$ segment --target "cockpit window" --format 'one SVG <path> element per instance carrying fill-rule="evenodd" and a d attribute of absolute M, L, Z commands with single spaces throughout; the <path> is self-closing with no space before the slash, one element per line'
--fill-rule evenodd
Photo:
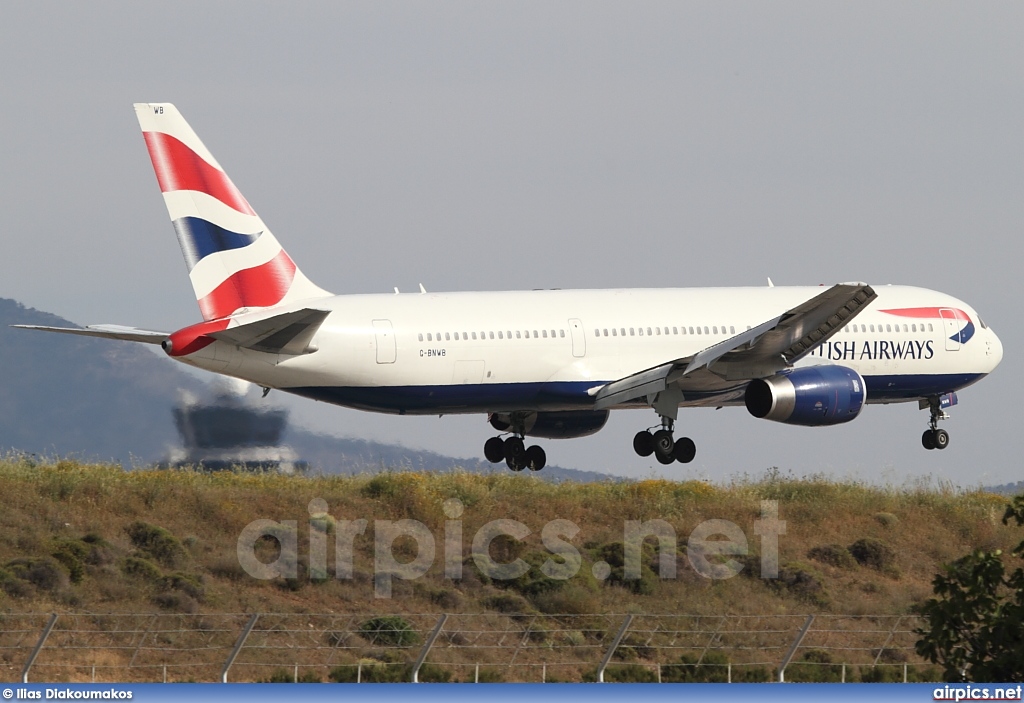
<path fill-rule="evenodd" d="M 979 323 L 982 328 L 983 329 L 987 329 L 987 326 L 983 319 L 979 317 Z"/>

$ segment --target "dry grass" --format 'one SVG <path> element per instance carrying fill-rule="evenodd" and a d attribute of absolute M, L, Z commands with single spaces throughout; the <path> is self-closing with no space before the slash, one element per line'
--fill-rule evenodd
<path fill-rule="evenodd" d="M 922 488 L 897 490 L 819 479 L 792 480 L 775 475 L 719 487 L 700 482 L 642 481 L 633 483 L 553 484 L 518 475 L 385 473 L 373 476 L 315 478 L 179 471 L 124 471 L 118 467 L 61 461 L 45 464 L 17 458 L 0 461 L 0 569 L 18 559 L 52 559 L 62 544 L 89 536 L 105 545 L 101 554 L 83 559 L 84 575 L 78 580 L 0 590 L 0 611 L 59 611 L 304 612 L 483 612 L 507 590 L 479 579 L 468 564 L 461 582 L 443 578 L 444 500 L 457 497 L 463 504 L 463 557 L 468 556 L 473 533 L 484 523 L 499 518 L 521 521 L 532 531 L 520 548 L 526 554 L 544 551 L 540 531 L 552 519 L 570 520 L 581 528 L 571 542 L 581 551 L 584 566 L 567 591 L 523 594 L 529 607 L 546 610 L 581 606 L 601 612 L 796 613 L 811 611 L 901 613 L 930 594 L 929 582 L 940 565 L 976 547 L 1008 549 L 1020 539 L 999 522 L 1006 499 L 986 493 Z M 334 520 L 367 519 L 370 527 L 355 540 L 355 578 L 311 583 L 309 579 L 257 581 L 237 567 L 236 542 L 243 528 L 255 519 L 298 520 L 300 561 L 309 563 L 309 501 L 322 498 Z M 753 555 L 761 551 L 753 526 L 765 499 L 776 500 L 787 531 L 780 539 L 780 564 L 802 564 L 819 579 L 828 598 L 816 599 L 745 576 L 713 582 L 695 573 L 685 557 L 687 535 L 705 519 L 728 519 L 743 529 Z M 599 583 L 590 574 L 600 546 L 623 539 L 623 520 L 666 520 L 677 533 L 679 554 L 677 579 L 657 581 L 649 595 Z M 438 553 L 431 571 L 415 583 L 395 581 L 396 599 L 373 598 L 373 521 L 410 518 L 424 522 L 435 538 Z M 865 538 L 880 540 L 893 550 L 897 562 L 890 573 L 864 567 L 840 568 L 808 560 L 808 552 L 823 545 L 848 545 Z M 180 543 L 185 553 L 181 564 L 164 563 L 133 542 L 128 528 L 137 522 L 165 529 Z M 329 574 L 333 574 L 334 530 L 328 536 Z M 406 540 L 395 544 L 410 559 L 416 548 Z"/>

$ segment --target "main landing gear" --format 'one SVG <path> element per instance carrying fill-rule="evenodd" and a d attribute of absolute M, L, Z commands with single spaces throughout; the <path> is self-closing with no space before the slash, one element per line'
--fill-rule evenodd
<path fill-rule="evenodd" d="M 930 399 L 930 412 L 929 429 L 924 432 L 922 436 L 922 444 L 924 448 L 929 450 L 938 449 L 945 449 L 949 444 L 950 438 L 948 433 L 944 430 L 937 428 L 938 421 L 942 419 L 948 419 L 949 415 L 942 410 L 938 399 Z"/>
<path fill-rule="evenodd" d="M 484 451 L 486 459 L 492 463 L 498 463 L 504 460 L 510 470 L 517 472 L 527 468 L 533 471 L 540 471 L 546 464 L 546 454 L 540 446 L 534 445 L 526 448 L 523 436 L 511 435 L 504 439 L 500 436 L 492 437 L 485 442 Z"/>
<path fill-rule="evenodd" d="M 645 457 L 654 454 L 659 463 L 666 465 L 677 461 L 681 463 L 689 463 L 695 458 L 696 450 L 695 444 L 689 437 L 682 437 L 677 440 L 673 439 L 673 422 L 670 418 L 662 417 L 662 428 L 654 432 L 644 430 L 637 433 L 633 440 L 633 448 L 638 455 Z"/>

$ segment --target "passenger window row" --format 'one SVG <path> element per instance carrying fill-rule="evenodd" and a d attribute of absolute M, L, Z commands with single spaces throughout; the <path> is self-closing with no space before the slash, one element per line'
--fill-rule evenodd
<path fill-rule="evenodd" d="M 883 330 L 883 325 L 867 324 L 852 324 L 844 327 L 844 332 L 851 333 L 858 333 L 876 332 L 876 327 L 878 332 L 901 332 L 901 324 L 885 324 Z M 914 333 L 919 332 L 934 332 L 933 323 L 927 323 L 927 330 L 924 322 L 919 324 L 913 323 L 908 326 L 908 324 L 902 324 L 902 332 L 906 333 L 910 332 Z"/>
<path fill-rule="evenodd" d="M 438 332 L 418 333 L 419 342 L 444 341 L 458 341 L 506 339 L 530 339 L 565 338 L 565 329 L 556 330 L 552 329 L 538 330 L 508 330 L 472 332 Z"/>
<path fill-rule="evenodd" d="M 735 334 L 735 327 L 729 325 L 728 329 L 724 326 L 700 326 L 646 327 L 594 328 L 595 337 L 655 336 L 684 335 L 702 335 Z"/>

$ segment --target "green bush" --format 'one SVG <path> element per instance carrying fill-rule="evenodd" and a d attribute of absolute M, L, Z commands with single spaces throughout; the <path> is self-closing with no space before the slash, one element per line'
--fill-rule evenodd
<path fill-rule="evenodd" d="M 640 579 L 626 579 L 625 574 L 625 558 L 623 541 L 606 543 L 598 548 L 595 558 L 608 564 L 610 568 L 610 573 L 605 583 L 625 588 L 638 595 L 652 595 L 659 584 L 659 578 L 650 565 L 656 561 L 656 552 L 652 545 L 646 542 L 641 545 L 640 572 Z"/>
<path fill-rule="evenodd" d="M 785 670 L 785 680 L 791 682 L 814 682 L 825 683 L 840 682 L 842 678 L 842 664 L 833 664 L 830 654 L 825 650 L 811 649 L 804 654 L 799 663 L 790 664 Z"/>
<path fill-rule="evenodd" d="M 419 641 L 419 637 L 406 620 L 399 616 L 378 616 L 364 622 L 359 629 L 360 633 L 371 645 L 380 646 L 407 647 L 414 645 Z"/>
<path fill-rule="evenodd" d="M 515 593 L 502 593 L 484 598 L 482 602 L 486 608 L 507 614 L 518 614 L 534 612 L 534 609 L 527 600 Z"/>
<path fill-rule="evenodd" d="M 63 565 L 67 570 L 72 583 L 80 583 L 84 577 L 85 573 L 84 560 L 88 557 L 90 550 L 88 546 L 79 540 L 65 539 L 54 540 L 51 556 Z"/>
<path fill-rule="evenodd" d="M 684 654 L 680 658 L 678 664 L 667 665 L 662 667 L 662 682 L 677 683 L 704 682 L 708 683 L 727 682 L 729 678 L 729 659 L 724 653 L 716 651 L 708 651 L 698 665 L 696 657 Z"/>
<path fill-rule="evenodd" d="M 349 665 L 337 666 L 331 670 L 328 677 L 330 681 L 338 683 L 354 683 L 358 680 L 363 683 L 401 683 L 411 681 L 411 675 L 412 665 L 407 663 L 391 663 L 372 660 L 362 660 L 360 673 L 359 665 Z"/>
<path fill-rule="evenodd" d="M 322 679 L 313 672 L 301 672 L 296 680 L 294 670 L 290 671 L 283 669 L 277 669 L 272 673 L 270 677 L 261 683 L 321 683 Z"/>
<path fill-rule="evenodd" d="M 611 664 L 605 669 L 604 682 L 621 683 L 657 683 L 657 673 L 650 667 L 637 664 L 620 664 L 622 665 Z"/>
<path fill-rule="evenodd" d="M 893 549 L 880 540 L 868 537 L 859 540 L 849 546 L 849 552 L 860 565 L 880 571 L 888 571 L 894 568 L 896 564 L 896 555 Z"/>
<path fill-rule="evenodd" d="M 815 561 L 827 564 L 838 568 L 849 569 L 853 568 L 857 565 L 857 561 L 853 557 L 848 548 L 838 544 L 828 544 L 815 547 L 808 551 L 807 557 Z"/>
<path fill-rule="evenodd" d="M 6 570 L 15 577 L 31 584 L 41 591 L 46 592 L 54 592 L 62 589 L 67 586 L 68 576 L 64 568 L 54 559 L 47 557 L 21 557 L 10 561 L 5 566 Z"/>
<path fill-rule="evenodd" d="M 140 521 L 133 523 L 125 529 L 133 545 L 142 552 L 163 566 L 170 568 L 177 568 L 185 563 L 187 555 L 182 543 L 169 531 L 163 528 Z"/>
<path fill-rule="evenodd" d="M 829 604 L 830 598 L 825 588 L 823 579 L 819 573 L 811 567 L 800 562 L 791 562 L 779 568 L 778 578 L 766 581 L 777 590 L 783 591 L 801 600 L 823 608 Z"/>
<path fill-rule="evenodd" d="M 136 556 L 128 556 L 123 559 L 121 565 L 121 571 L 127 575 L 136 577 L 146 581 L 155 582 L 159 581 L 163 575 L 160 568 L 147 559 Z"/>

